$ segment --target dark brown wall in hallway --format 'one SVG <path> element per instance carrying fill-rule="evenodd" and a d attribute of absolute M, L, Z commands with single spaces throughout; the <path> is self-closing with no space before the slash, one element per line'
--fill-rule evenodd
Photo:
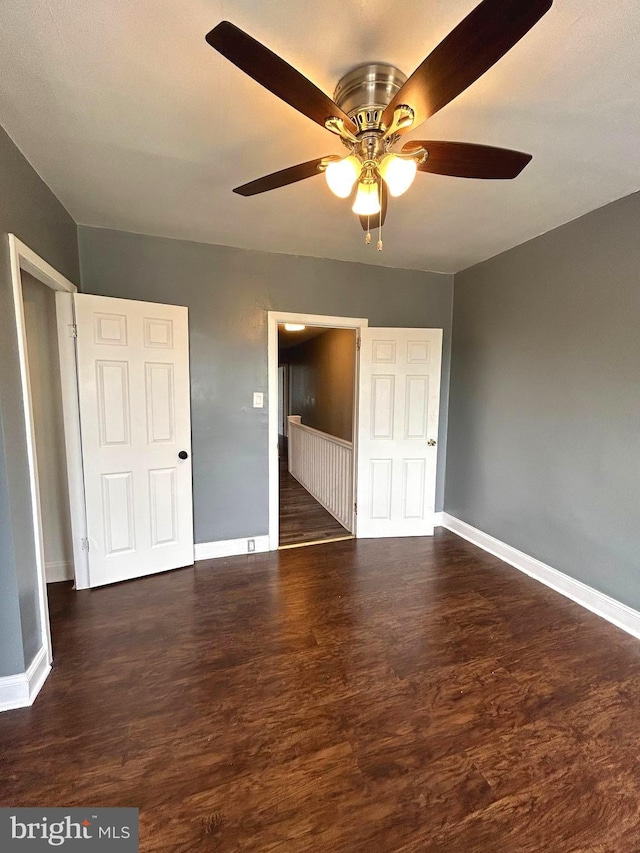
<path fill-rule="evenodd" d="M 302 423 L 348 441 L 352 441 L 353 427 L 354 383 L 355 369 L 355 331 L 348 329 L 331 329 L 318 336 L 282 352 L 282 360 L 290 364 L 289 378 L 291 398 L 291 414 L 302 416 Z"/>

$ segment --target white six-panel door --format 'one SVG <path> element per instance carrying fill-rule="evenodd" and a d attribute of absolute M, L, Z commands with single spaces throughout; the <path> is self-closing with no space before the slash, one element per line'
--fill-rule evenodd
<path fill-rule="evenodd" d="M 358 479 L 356 529 L 359 538 L 433 535 L 442 342 L 442 329 L 401 329 L 368 327 L 361 330 L 358 447 Z"/>
<path fill-rule="evenodd" d="M 192 497 L 188 308 L 82 294 L 75 294 L 79 392 L 88 537 L 90 586 L 97 586 L 192 564 L 194 559 Z"/>

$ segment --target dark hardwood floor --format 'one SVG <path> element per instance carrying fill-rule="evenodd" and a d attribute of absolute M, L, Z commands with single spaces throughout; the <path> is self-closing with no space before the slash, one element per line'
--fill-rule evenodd
<path fill-rule="evenodd" d="M 279 490 L 280 500 L 279 533 L 280 545 L 288 545 L 315 542 L 349 536 L 349 531 L 338 522 L 288 471 L 286 459 L 280 457 L 280 473 Z"/>
<path fill-rule="evenodd" d="M 33 708 L 0 714 L 0 806 L 138 806 L 141 810 L 141 850 L 300 853 L 636 853 L 640 848 L 640 642 L 450 533 L 439 529 L 434 539 L 356 541 L 228 559 L 101 589 L 76 593 L 59 584 L 50 593 L 56 664 Z"/>

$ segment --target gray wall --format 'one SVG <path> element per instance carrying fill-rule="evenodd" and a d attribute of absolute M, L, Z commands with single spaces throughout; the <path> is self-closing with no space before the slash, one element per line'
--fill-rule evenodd
<path fill-rule="evenodd" d="M 281 360 L 289 363 L 289 378 L 291 414 L 300 415 L 304 424 L 347 441 L 353 441 L 353 422 L 356 356 L 356 332 L 348 329 L 332 329 L 297 346 L 283 350 Z"/>
<path fill-rule="evenodd" d="M 252 391 L 267 392 L 267 310 L 367 318 L 372 326 L 433 327 L 444 328 L 444 367 L 438 479 L 438 505 L 442 504 L 452 301 L 452 276 L 244 250 L 87 227 L 79 227 L 82 289 L 89 293 L 185 305 L 190 309 L 195 534 L 197 543 L 266 534 L 268 530 L 268 494 L 267 409 L 252 409 Z"/>
<path fill-rule="evenodd" d="M 60 272 L 76 283 L 79 279 L 76 225 L 66 211 L 28 163 L 4 131 L 0 127 L 0 411 L 4 440 L 0 448 L 0 596 L 0 676 L 14 674 L 28 666 L 39 648 L 40 640 L 34 545 L 31 524 L 28 466 L 10 272 L 7 233 L 12 232 Z M 15 633 L 16 619 L 21 629 Z"/>
<path fill-rule="evenodd" d="M 445 510 L 467 522 L 566 573 L 634 607 L 640 608 L 640 193 L 618 201 L 456 276 Z"/>

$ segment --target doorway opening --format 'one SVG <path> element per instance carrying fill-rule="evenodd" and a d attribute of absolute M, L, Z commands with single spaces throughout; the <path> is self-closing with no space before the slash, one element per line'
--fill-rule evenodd
<path fill-rule="evenodd" d="M 34 539 L 41 646 L 31 667 L 38 671 L 33 697 L 47 676 L 53 658 L 46 584 L 74 580 L 77 588 L 85 587 L 86 557 L 82 549 L 85 528 L 79 417 L 77 402 L 77 377 L 72 333 L 74 328 L 73 295 L 77 288 L 11 233 L 8 238 L 25 423 Z"/>
<path fill-rule="evenodd" d="M 58 335 L 54 291 L 23 270 L 21 275 L 28 371 L 31 396 L 42 530 L 45 577 L 47 585 L 74 580 L 73 544 L 69 500 L 69 489 L 66 465 L 61 379 L 58 355 Z"/>
<path fill-rule="evenodd" d="M 356 344 L 362 328 L 369 324 L 366 319 L 268 312 L 269 362 L 269 529 L 271 550 L 352 538 L 355 534 L 357 436 L 358 352 Z M 285 325 L 303 327 L 292 331 L 285 329 Z"/>
<path fill-rule="evenodd" d="M 351 538 L 354 533 L 354 476 L 353 455 L 357 337 L 355 329 L 280 323 L 278 327 L 278 431 L 279 467 L 279 548 L 285 548 Z"/>

